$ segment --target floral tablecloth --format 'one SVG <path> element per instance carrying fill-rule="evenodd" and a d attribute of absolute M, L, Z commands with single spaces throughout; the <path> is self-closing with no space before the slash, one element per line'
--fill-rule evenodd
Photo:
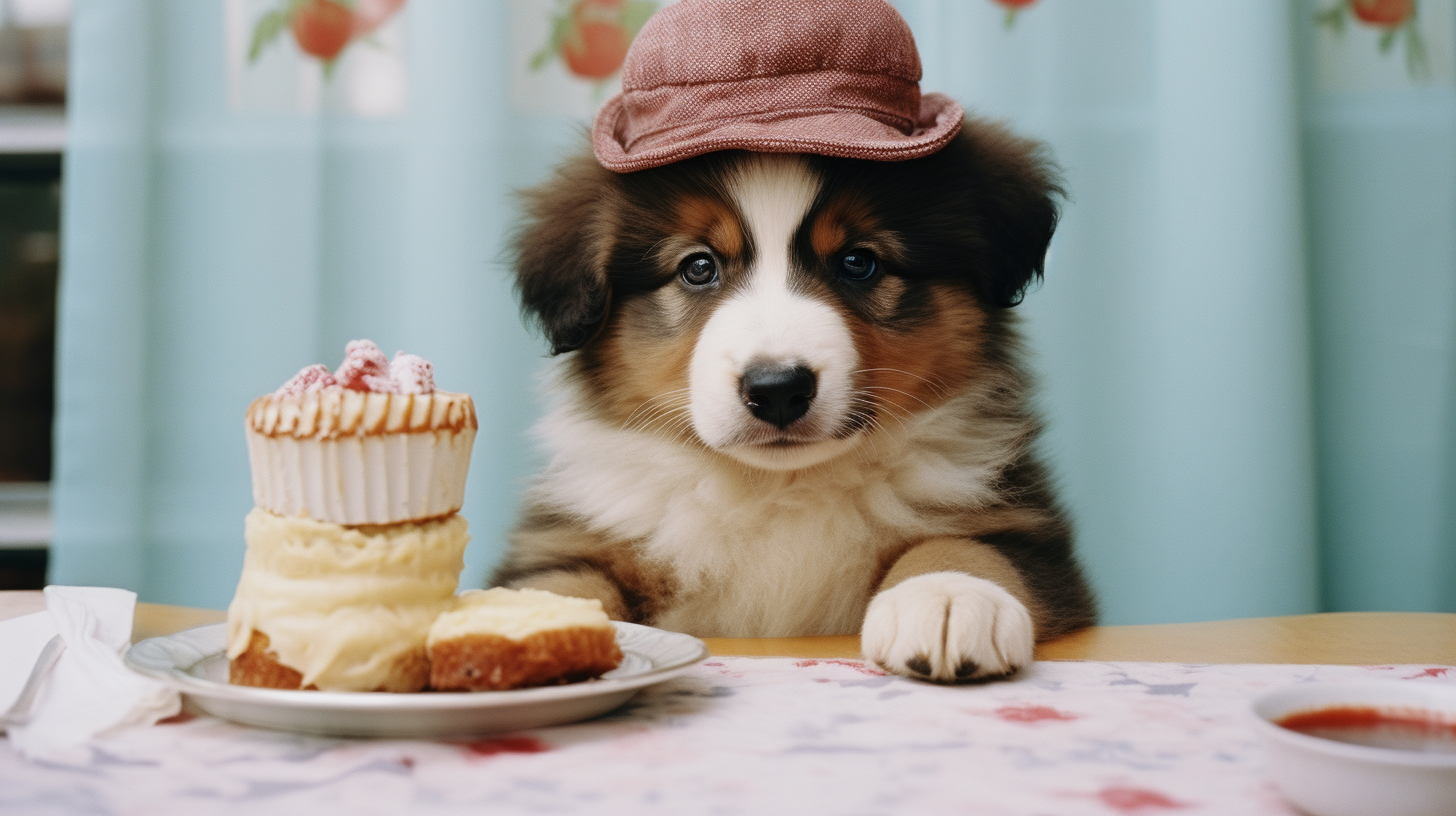
<path fill-rule="evenodd" d="M 1456 668 L 1424 666 L 1193 665 L 1141 663 L 1043 662 L 1004 682 L 947 688 L 893 677 L 857 660 L 714 658 L 676 679 L 646 690 L 623 708 L 594 721 L 464 742 L 329 739 L 266 731 L 187 713 L 155 727 L 134 729 L 95 744 L 71 764 L 27 762 L 6 743 L 0 744 L 0 814 L 463 814 L 553 813 L 709 814 L 1038 814 L 1114 816 L 1296 814 L 1275 791 L 1250 722 L 1249 701 L 1266 689 L 1287 684 L 1391 677 L 1422 683 L 1456 683 Z"/>

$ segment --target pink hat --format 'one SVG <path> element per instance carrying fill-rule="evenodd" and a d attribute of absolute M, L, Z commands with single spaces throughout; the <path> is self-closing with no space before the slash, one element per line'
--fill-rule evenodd
<path fill-rule="evenodd" d="M 765 152 L 797 152 L 873 160 L 902 160 L 928 155 L 945 145 L 959 130 L 964 114 L 960 105 L 942 94 L 920 94 L 921 67 L 911 31 L 896 11 L 883 0 L 684 0 L 657 13 L 645 24 L 626 56 L 622 75 L 623 91 L 603 105 L 593 124 L 593 149 L 602 166 L 618 172 L 635 171 L 718 150 L 741 149 Z"/>

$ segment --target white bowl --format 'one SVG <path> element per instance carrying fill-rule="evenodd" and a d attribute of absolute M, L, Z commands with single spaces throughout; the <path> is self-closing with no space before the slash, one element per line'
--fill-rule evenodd
<path fill-rule="evenodd" d="M 1456 722 L 1456 687 L 1403 681 L 1374 681 L 1342 683 L 1310 683 L 1287 687 L 1263 695 L 1253 703 L 1257 729 L 1265 745 L 1271 772 L 1280 790 L 1291 802 L 1314 816 L 1456 816 L 1456 754 L 1371 747 L 1303 734 L 1274 724 L 1281 719 L 1295 713 L 1342 707 L 1425 710 L 1446 722 Z"/>

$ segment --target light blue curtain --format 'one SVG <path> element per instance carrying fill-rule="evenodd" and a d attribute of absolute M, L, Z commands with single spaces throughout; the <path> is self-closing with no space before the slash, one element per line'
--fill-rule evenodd
<path fill-rule="evenodd" d="M 1292 9 L 1269 2 L 1212 4 L 1176 2 L 1048 3 L 1022 11 L 1009 32 L 990 3 L 925 3 L 905 7 L 928 42 L 932 80 L 985 114 L 1006 120 L 1048 142 L 1064 168 L 1070 196 L 1041 291 L 1027 298 L 1028 327 L 1043 375 L 1051 431 L 1047 448 L 1058 467 L 1107 622 L 1179 621 L 1316 611 L 1319 604 L 1311 406 Z"/>
<path fill-rule="evenodd" d="M 1431 18 L 1432 77 L 1415 84 L 1343 89 L 1325 77 L 1313 76 L 1304 88 L 1302 141 L 1307 207 L 1306 231 L 1310 270 L 1319 473 L 1323 600 L 1330 609 L 1456 610 L 1456 422 L 1456 191 L 1456 78 L 1452 69 L 1453 3 L 1424 1 L 1418 9 Z M 1300 43 L 1308 62 L 1318 56 L 1317 31 L 1308 26 Z"/>
<path fill-rule="evenodd" d="M 1011 19 L 992 0 L 902 0 L 926 65 L 923 85 L 1049 144 L 1071 190 L 1043 286 L 1022 306 L 1050 429 L 1046 440 L 1108 623 L 1164 622 L 1349 609 L 1456 609 L 1456 377 L 1456 81 L 1451 77 L 1452 0 L 1419 3 L 1430 71 L 1413 81 L 1352 22 L 1341 40 L 1314 17 L 1337 0 L 1279 3 L 1262 0 L 1038 0 Z M 464 510 L 474 533 L 464 583 L 477 585 L 500 552 L 519 485 L 535 464 L 524 430 L 538 409 L 531 386 L 543 345 L 521 328 L 499 253 L 514 213 L 510 189 L 534 182 L 579 141 L 584 112 L 611 90 L 586 83 L 558 101 L 542 74 L 526 70 L 552 3 L 412 0 L 403 13 L 408 101 L 392 115 L 362 115 L 324 100 L 315 112 L 241 109 L 225 57 L 227 2 L 93 0 L 77 5 L 65 194 L 54 582 L 130 586 L 146 600 L 222 607 L 242 564 L 241 518 L 251 504 L 240 417 L 248 402 L 311 361 L 334 363 L 347 339 L 366 337 L 434 359 L 441 386 L 474 394 L 482 419 Z M 1372 81 L 1340 56 L 1369 44 Z"/>
<path fill-rule="evenodd" d="M 482 422 L 464 507 L 473 538 L 464 581 L 478 586 L 499 554 L 518 484 L 531 466 L 523 432 L 535 410 L 531 377 L 543 352 L 521 325 L 498 255 L 509 220 L 514 167 L 544 167 L 556 154 L 549 143 L 519 139 L 504 111 L 507 15 L 501 3 L 420 2 L 407 9 L 409 102 L 399 116 L 364 117 L 322 106 L 318 113 L 230 109 L 223 2 L 97 0 L 76 6 L 65 200 L 53 582 L 124 585 L 148 600 L 218 608 L 228 603 L 242 563 L 241 519 L 252 503 L 241 421 L 247 404 L 313 361 L 336 365 L 347 340 L 364 337 L 432 359 L 441 388 L 472 393 Z"/>

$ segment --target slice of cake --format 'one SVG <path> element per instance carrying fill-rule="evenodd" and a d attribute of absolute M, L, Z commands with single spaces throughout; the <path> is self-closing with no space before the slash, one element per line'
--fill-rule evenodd
<path fill-rule="evenodd" d="M 424 645 L 431 625 L 452 604 L 469 538 L 465 519 L 458 514 L 417 523 L 351 527 L 310 519 L 283 517 L 256 507 L 245 518 L 246 555 L 237 590 L 228 610 L 230 683 L 281 688 L 316 688 L 324 690 L 413 692 L 423 690 L 430 674 Z"/>
<path fill-rule="evenodd" d="M 437 690 L 499 690 L 574 682 L 598 677 L 619 665 L 623 656 L 615 640 L 615 631 L 599 600 L 566 597 L 542 590 L 497 588 L 461 592 L 450 609 L 440 615 L 430 628 L 428 642 L 431 687 Z"/>
<path fill-rule="evenodd" d="M 237 590 L 228 612 L 229 679 L 235 684 L 335 691 L 420 691 L 429 679 L 425 640 L 435 618 L 452 604 L 469 538 L 465 521 L 459 514 L 477 420 L 470 396 L 435 390 L 432 365 L 417 356 L 399 353 L 391 363 L 372 341 L 349 342 L 343 364 L 334 373 L 321 365 L 308 366 L 272 394 L 256 399 L 247 411 L 246 430 L 256 506 L 245 519 L 246 555 Z"/>

